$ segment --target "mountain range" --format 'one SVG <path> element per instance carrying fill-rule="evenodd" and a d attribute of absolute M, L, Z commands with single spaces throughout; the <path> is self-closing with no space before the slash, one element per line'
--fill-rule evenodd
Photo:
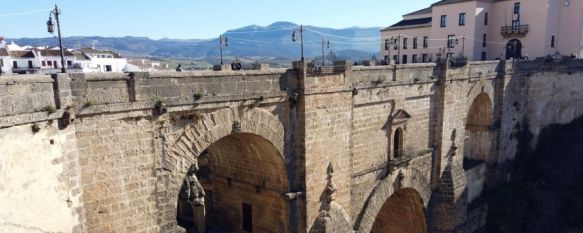
<path fill-rule="evenodd" d="M 112 50 L 118 52 L 127 57 L 178 58 L 203 59 L 219 57 L 219 41 L 218 36 L 214 39 L 163 39 L 155 40 L 144 37 L 123 37 L 73 36 L 63 38 L 64 46 L 68 48 L 93 47 L 100 49 Z M 230 57 L 251 57 L 265 59 L 287 59 L 300 57 L 300 32 L 296 33 L 296 43 L 292 42 L 292 31 L 299 29 L 299 25 L 288 22 L 277 22 L 267 26 L 252 25 L 227 31 L 223 34 L 228 40 L 228 46 L 224 50 L 224 55 Z M 328 57 L 329 51 L 334 51 L 337 57 L 349 59 L 360 59 L 369 58 L 379 52 L 380 46 L 380 27 L 363 28 L 357 27 L 338 29 L 310 26 L 304 26 L 304 51 L 306 59 L 322 56 L 322 40 L 324 40 L 325 53 Z M 29 38 L 7 39 L 21 45 L 44 46 L 57 46 L 57 39 L 52 38 Z M 327 41 L 331 41 L 328 49 Z"/>

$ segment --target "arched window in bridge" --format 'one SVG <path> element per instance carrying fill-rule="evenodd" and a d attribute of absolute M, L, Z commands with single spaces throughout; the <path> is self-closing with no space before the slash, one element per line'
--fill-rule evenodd
<path fill-rule="evenodd" d="M 402 156 L 403 148 L 403 131 L 400 127 L 396 129 L 393 138 L 393 158 L 396 159 Z"/>

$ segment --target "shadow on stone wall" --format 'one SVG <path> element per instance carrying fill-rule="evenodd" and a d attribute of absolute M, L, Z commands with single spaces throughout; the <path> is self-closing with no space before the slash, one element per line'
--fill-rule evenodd
<path fill-rule="evenodd" d="M 528 149 L 533 136 L 526 124 L 515 136 L 519 139 L 518 152 L 515 160 L 509 163 L 512 176 L 507 184 L 502 185 L 486 194 L 486 198 L 490 206 L 487 219 L 487 232 L 526 232 L 530 233 L 545 232 L 583 232 L 583 182 L 583 169 L 583 151 L 581 147 L 583 140 L 583 115 L 568 124 L 562 125 L 554 124 L 543 128 L 538 139 L 537 147 L 533 150 Z"/>

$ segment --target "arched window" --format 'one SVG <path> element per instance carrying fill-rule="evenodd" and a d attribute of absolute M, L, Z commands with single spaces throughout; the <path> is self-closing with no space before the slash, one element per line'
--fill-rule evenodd
<path fill-rule="evenodd" d="M 393 139 L 393 157 L 394 159 L 398 158 L 402 156 L 403 148 L 403 131 L 401 128 L 397 128 L 395 131 Z"/>

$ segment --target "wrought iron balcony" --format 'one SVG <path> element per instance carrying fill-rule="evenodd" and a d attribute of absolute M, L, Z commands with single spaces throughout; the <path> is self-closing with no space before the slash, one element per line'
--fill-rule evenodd
<path fill-rule="evenodd" d="M 525 37 L 529 30 L 529 26 L 527 25 L 520 25 L 518 26 L 503 26 L 501 29 L 501 34 L 504 38 L 513 37 Z"/>

